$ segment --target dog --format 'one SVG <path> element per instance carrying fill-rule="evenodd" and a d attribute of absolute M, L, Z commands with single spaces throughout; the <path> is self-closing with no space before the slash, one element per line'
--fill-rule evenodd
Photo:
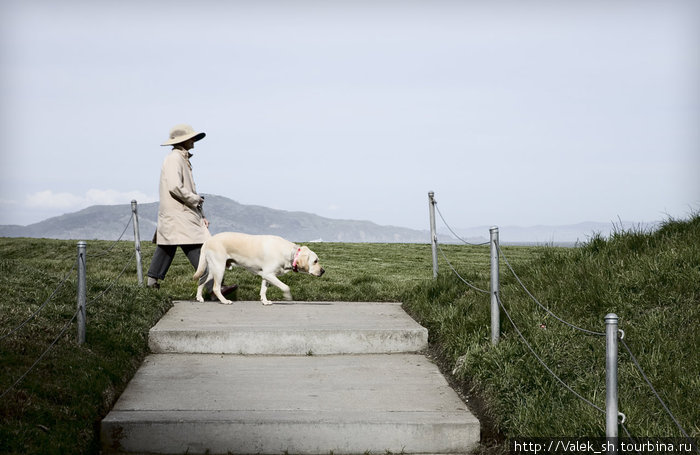
<path fill-rule="evenodd" d="M 262 278 L 260 297 L 263 304 L 268 305 L 273 304 L 265 297 L 269 282 L 282 290 L 287 301 L 292 300 L 290 288 L 276 277 L 291 271 L 307 273 L 317 277 L 321 276 L 326 272 L 319 263 L 318 256 L 306 246 L 300 246 L 278 236 L 270 235 L 252 235 L 234 232 L 224 232 L 213 236 L 205 241 L 201 249 L 198 267 L 194 275 L 194 279 L 199 279 L 208 270 L 208 278 L 197 287 L 196 301 L 204 302 L 202 295 L 204 284 L 213 278 L 213 292 L 224 305 L 233 303 L 221 294 L 221 285 L 226 267 L 239 266 Z"/>

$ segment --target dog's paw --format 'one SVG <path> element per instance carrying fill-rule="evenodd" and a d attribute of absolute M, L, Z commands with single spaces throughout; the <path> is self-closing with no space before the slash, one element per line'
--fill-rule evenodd
<path fill-rule="evenodd" d="M 197 296 L 196 299 L 199 303 L 203 303 L 204 302 L 204 298 L 201 296 Z"/>
<path fill-rule="evenodd" d="M 222 304 L 229 305 L 233 304 L 233 301 L 226 299 L 227 300 L 222 300 L 220 303 Z"/>
<path fill-rule="evenodd" d="M 274 303 L 268 300 L 264 300 L 263 299 L 262 304 L 266 306 L 268 305 L 272 305 Z"/>

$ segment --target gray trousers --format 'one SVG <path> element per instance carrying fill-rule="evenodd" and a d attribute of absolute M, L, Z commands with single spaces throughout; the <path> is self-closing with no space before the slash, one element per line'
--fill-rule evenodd
<path fill-rule="evenodd" d="M 198 266 L 202 244 L 191 244 L 187 245 L 158 245 L 155 251 L 150 264 L 147 276 L 159 280 L 163 280 L 173 261 L 178 246 L 183 250 L 189 261 L 196 270 Z M 199 284 L 204 283 L 208 275 L 208 270 L 203 275 L 199 280 Z M 213 284 L 212 279 L 205 288 L 207 291 L 211 291 Z"/>

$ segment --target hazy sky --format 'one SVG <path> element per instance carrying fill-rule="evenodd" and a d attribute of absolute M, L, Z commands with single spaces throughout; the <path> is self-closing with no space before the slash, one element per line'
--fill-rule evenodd
<path fill-rule="evenodd" d="M 4 1 L 0 3 L 0 132 L 2 136 L 0 224 L 26 224 L 95 204 L 157 201 L 159 166 L 170 148 L 161 146 L 173 124 L 188 123 L 208 136 L 196 145 L 192 162 L 199 192 L 222 195 L 246 204 L 427 229 L 427 192 L 433 189 L 443 214 L 453 226 L 567 224 L 585 221 L 650 221 L 672 216 L 681 218 L 700 207 L 700 8 L 695 0 L 585 1 L 180 1 Z"/>

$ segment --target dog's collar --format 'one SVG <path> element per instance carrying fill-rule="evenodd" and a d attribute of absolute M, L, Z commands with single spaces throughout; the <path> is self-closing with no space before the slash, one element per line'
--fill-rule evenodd
<path fill-rule="evenodd" d="M 292 264 L 292 269 L 294 272 L 298 272 L 298 268 L 297 263 L 301 250 L 301 247 L 299 247 L 295 252 Z"/>

